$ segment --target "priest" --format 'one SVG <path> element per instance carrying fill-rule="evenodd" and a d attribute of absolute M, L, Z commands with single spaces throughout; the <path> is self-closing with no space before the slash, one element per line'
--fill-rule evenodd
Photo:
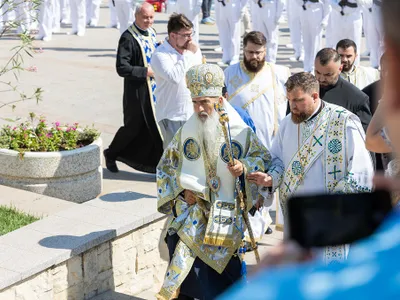
<path fill-rule="evenodd" d="M 162 288 L 158 295 L 158 299 L 214 299 L 241 276 L 242 266 L 238 253 L 246 227 L 242 216 L 257 202 L 259 195 L 257 186 L 246 179 L 246 173 L 262 170 L 270 165 L 270 155 L 254 133 L 243 121 L 233 108 L 220 96 L 224 85 L 224 75 L 222 69 L 215 65 L 202 64 L 191 68 L 186 75 L 187 85 L 191 93 L 195 113 L 179 130 L 165 151 L 157 167 L 158 212 L 169 215 L 168 231 L 166 239 L 170 255 L 170 262 Z M 223 125 L 219 122 L 219 114 L 214 110 L 215 105 L 221 105 L 229 118 L 229 126 Z M 237 187 L 241 187 L 245 195 L 240 202 L 237 198 Z M 235 156 L 232 164 L 229 159 L 229 151 Z M 226 137 L 226 132 L 230 132 L 230 138 Z M 243 211 L 240 204 L 246 204 Z"/>
<path fill-rule="evenodd" d="M 255 124 L 257 135 L 267 149 L 271 148 L 273 139 L 276 135 L 280 124 L 282 120 L 286 115 L 286 108 L 287 104 L 286 95 L 286 91 L 284 85 L 290 75 L 290 71 L 286 66 L 281 66 L 266 62 L 267 40 L 263 33 L 259 31 L 253 31 L 245 35 L 243 42 L 243 61 L 234 65 L 228 67 L 225 71 L 225 84 L 227 88 L 229 102 L 231 105 L 240 107 L 248 112 Z M 265 200 L 264 207 L 260 207 L 258 211 L 253 216 L 249 216 L 256 239 L 260 241 L 272 221 L 268 212 L 269 208 L 274 205 L 271 198 Z"/>
<path fill-rule="evenodd" d="M 155 173 L 157 164 L 162 154 L 162 138 L 157 124 L 155 118 L 155 111 L 156 99 L 153 93 L 156 87 L 153 70 L 150 65 L 150 59 L 157 45 L 156 34 L 152 27 L 154 19 L 154 10 L 153 6 L 145 2 L 137 7 L 135 16 L 137 20 L 122 35 L 119 42 L 116 65 L 118 75 L 124 78 L 123 108 L 124 118 L 124 126 L 120 127 L 115 136 L 108 149 L 104 151 L 107 169 L 112 172 L 118 172 L 116 160 L 123 162 L 135 169 L 144 172 Z"/>
<path fill-rule="evenodd" d="M 319 84 L 316 78 L 310 73 L 302 72 L 291 76 L 286 84 L 287 94 L 291 112 L 282 122 L 277 136 L 274 140 L 271 152 L 273 159 L 273 164 L 266 174 L 259 172 L 248 175 L 248 180 L 266 187 L 272 187 L 272 191 L 279 188 L 280 204 L 285 218 L 287 218 L 287 200 L 293 195 L 349 193 L 368 192 L 372 189 L 372 179 L 374 172 L 371 156 L 365 146 L 365 135 L 358 117 L 342 107 L 322 101 L 319 96 Z M 328 247 L 323 250 L 323 258 L 326 263 L 339 262 L 344 260 L 348 252 L 348 247 L 344 245 Z"/>
<path fill-rule="evenodd" d="M 341 75 L 342 78 L 351 83 L 361 90 L 367 86 L 380 79 L 380 72 L 376 69 L 369 67 L 362 66 L 358 63 L 356 63 L 358 56 L 359 56 L 356 43 L 349 39 L 343 39 L 336 44 L 336 50 L 341 57 L 342 67 L 343 67 Z"/>

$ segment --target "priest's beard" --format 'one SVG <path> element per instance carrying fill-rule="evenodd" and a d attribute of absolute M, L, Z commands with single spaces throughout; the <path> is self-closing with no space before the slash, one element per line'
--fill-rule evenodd
<path fill-rule="evenodd" d="M 205 112 L 200 113 L 197 117 L 198 125 L 198 130 L 200 142 L 204 145 L 204 147 L 207 156 L 211 161 L 215 160 L 215 147 L 217 142 L 219 142 L 219 138 L 221 133 L 221 126 L 219 122 L 219 116 L 214 110 L 210 116 Z M 200 116 L 204 116 L 209 116 L 204 119 L 201 119 Z"/>
<path fill-rule="evenodd" d="M 246 68 L 249 72 L 257 73 L 258 72 L 262 69 L 265 64 L 265 55 L 260 59 L 247 59 L 245 53 L 243 56 L 243 62 Z"/>
<path fill-rule="evenodd" d="M 347 73 L 348 72 L 351 70 L 355 62 L 355 59 L 354 61 L 350 62 L 352 61 L 348 61 L 344 63 L 342 63 L 343 67 L 342 71 Z"/>
<path fill-rule="evenodd" d="M 313 106 L 314 105 L 310 105 L 306 107 L 305 111 L 297 113 L 291 112 L 291 117 L 292 121 L 296 124 L 299 124 L 305 121 L 311 117 L 315 109 Z"/>

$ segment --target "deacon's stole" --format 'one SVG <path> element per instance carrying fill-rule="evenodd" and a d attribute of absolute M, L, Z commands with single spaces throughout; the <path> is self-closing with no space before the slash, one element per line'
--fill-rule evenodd
<path fill-rule="evenodd" d="M 325 106 L 313 121 L 314 125 L 309 132 L 299 132 L 299 134 L 305 134 L 306 138 L 300 148 L 291 160 L 285 171 L 282 183 L 279 188 L 280 194 L 280 203 L 284 216 L 287 217 L 287 213 L 286 208 L 288 199 L 295 194 L 298 188 L 303 182 L 304 177 L 314 163 L 319 159 L 323 159 L 325 182 L 325 192 L 329 194 L 349 192 L 346 187 L 348 175 L 347 164 L 348 160 L 346 150 L 346 124 L 352 113 L 340 107 L 332 104 L 324 103 Z M 325 247 L 323 260 L 328 264 L 330 263 L 344 261 L 346 258 L 348 250 L 346 245 L 338 245 L 340 246 Z"/>
<path fill-rule="evenodd" d="M 147 36 L 141 34 L 134 24 L 128 28 L 128 30 L 138 43 L 140 46 L 141 51 L 144 64 L 144 67 L 149 67 L 151 58 L 157 47 L 156 33 L 153 28 L 148 28 L 149 35 Z M 148 88 L 150 99 L 151 104 L 154 117 L 156 121 L 155 108 L 156 102 L 156 98 L 154 94 L 156 87 L 156 82 L 154 77 L 147 76 L 146 80 Z M 157 125 L 160 136 L 162 136 L 160 129 Z"/>
<path fill-rule="evenodd" d="M 250 73 L 245 67 L 243 62 L 240 62 L 238 73 L 229 80 L 229 85 L 235 89 L 233 93 L 228 92 L 228 99 L 231 104 L 240 106 L 247 111 L 250 105 L 258 100 L 258 102 L 263 95 L 266 95 L 268 99 L 273 99 L 273 129 L 272 136 L 276 135 L 279 126 L 278 121 L 278 107 L 285 98 L 283 90 L 281 91 L 280 83 L 277 77 L 277 71 L 274 64 L 271 64 L 266 62 L 263 68 L 257 73 Z M 244 83 L 244 78 L 248 77 L 248 81 Z"/>
<path fill-rule="evenodd" d="M 180 239 L 171 262 L 168 268 L 164 284 L 158 296 L 162 299 L 171 299 L 187 276 L 193 264 L 196 257 L 198 257 L 209 266 L 221 274 L 231 258 L 239 247 L 242 239 L 242 231 L 246 229 L 240 214 L 240 209 L 237 205 L 235 194 L 235 179 L 230 173 L 227 167 L 228 159 L 228 149 L 222 134 L 218 138 L 214 152 L 215 161 L 213 167 L 216 171 L 216 175 L 221 179 L 219 192 L 215 193 L 211 191 L 207 183 L 209 165 L 205 156 L 204 149 L 198 136 L 198 124 L 194 115 L 181 129 L 178 135 L 179 151 L 182 155 L 177 169 L 176 186 L 180 186 L 179 190 L 192 190 L 199 198 L 198 203 L 190 207 L 179 227 L 178 234 Z M 230 105 L 227 111 L 231 119 L 230 127 L 231 131 L 234 156 L 244 164 L 247 172 L 262 171 L 266 160 L 270 161 L 270 157 L 266 155 L 266 151 L 253 132 L 243 122 Z M 245 190 L 247 197 L 247 209 L 251 208 L 254 200 L 259 196 L 257 186 L 245 180 Z"/>

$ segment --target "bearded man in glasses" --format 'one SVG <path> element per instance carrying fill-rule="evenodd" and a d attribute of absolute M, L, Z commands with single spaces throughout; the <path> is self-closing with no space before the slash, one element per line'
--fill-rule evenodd
<path fill-rule="evenodd" d="M 286 67 L 273 64 L 265 61 L 267 40 L 263 33 L 258 31 L 253 31 L 245 35 L 243 42 L 244 51 L 243 56 L 243 61 L 234 65 L 228 67 L 225 71 L 225 84 L 227 88 L 228 98 L 231 105 L 240 107 L 248 112 L 255 125 L 257 135 L 267 149 L 271 149 L 272 141 L 277 133 L 280 123 L 286 115 L 286 109 L 287 103 L 284 85 L 290 75 L 290 70 Z M 258 211 L 253 216 L 249 216 L 253 230 L 258 240 L 262 238 L 267 229 L 271 219 L 269 218 L 268 208 L 258 207 Z M 271 199 L 264 203 L 267 207 L 272 205 Z M 246 239 L 249 243 L 249 238 L 247 235 Z M 270 229 L 267 233 L 271 233 Z"/>

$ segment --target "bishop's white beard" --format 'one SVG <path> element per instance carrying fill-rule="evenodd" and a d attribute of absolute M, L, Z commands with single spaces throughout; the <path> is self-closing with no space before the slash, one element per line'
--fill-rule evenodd
<path fill-rule="evenodd" d="M 211 161 L 215 160 L 217 154 L 215 150 L 216 144 L 220 140 L 221 130 L 221 126 L 219 122 L 219 116 L 214 110 L 211 115 L 203 122 L 197 115 L 198 128 L 198 132 L 200 141 L 204 146 L 207 156 Z"/>

